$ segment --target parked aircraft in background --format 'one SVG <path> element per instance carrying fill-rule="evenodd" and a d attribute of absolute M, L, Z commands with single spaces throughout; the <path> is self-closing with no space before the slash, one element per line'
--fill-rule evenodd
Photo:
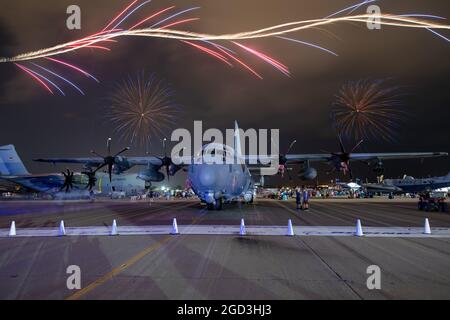
<path fill-rule="evenodd" d="M 203 146 L 196 156 L 189 157 L 188 162 L 180 161 L 173 162 L 171 158 L 166 155 L 162 156 L 128 157 L 119 155 L 129 149 L 123 149 L 115 155 L 111 155 L 111 138 L 107 143 L 108 153 L 106 157 L 101 156 L 85 158 L 52 158 L 36 159 L 35 161 L 51 163 L 76 163 L 84 165 L 86 174 L 92 176 L 99 168 L 107 167 L 110 179 L 113 172 L 119 174 L 136 165 L 147 166 L 138 173 L 138 177 L 148 182 L 164 180 L 164 175 L 159 171 L 165 166 L 167 179 L 181 169 L 187 170 L 190 185 L 199 198 L 208 205 L 208 209 L 221 209 L 223 203 L 243 198 L 245 202 L 253 202 L 254 186 L 253 178 L 248 165 L 251 159 L 262 160 L 260 156 L 242 155 L 241 140 L 241 134 L 236 121 L 235 123 L 233 146 L 218 144 L 208 144 Z M 348 172 L 350 161 L 363 161 L 368 162 L 375 161 L 378 167 L 385 160 L 447 156 L 447 153 L 439 152 L 404 153 L 358 153 L 346 152 L 341 144 L 341 152 L 337 153 L 307 154 L 291 154 L 287 153 L 279 155 L 279 175 L 291 171 L 290 165 L 300 165 L 298 176 L 308 180 L 316 178 L 317 172 L 309 163 L 314 162 L 325 162 L 333 164 L 338 171 Z M 208 164 L 208 160 L 204 156 L 204 151 L 207 147 L 209 151 L 207 154 L 221 155 L 225 158 L 239 159 L 231 164 Z M 201 165 L 195 161 L 196 157 L 203 157 Z"/>
<path fill-rule="evenodd" d="M 148 185 L 144 180 L 138 178 L 136 174 L 126 174 L 113 176 L 111 182 L 107 173 L 100 172 L 96 172 L 94 176 L 81 172 L 77 173 L 67 170 L 61 173 L 39 174 L 30 174 L 25 167 L 17 153 L 13 145 L 0 146 L 0 191 L 5 192 L 38 192 L 47 193 L 54 196 L 71 191 L 81 196 L 85 196 L 89 195 L 91 190 L 94 194 L 107 195 L 116 192 L 120 192 L 129 195 L 140 194 L 145 193 Z"/>
<path fill-rule="evenodd" d="M 444 176 L 425 178 L 416 179 L 410 176 L 406 176 L 402 179 L 387 179 L 383 180 L 379 183 L 373 183 L 363 184 L 363 187 L 370 193 L 391 193 L 395 194 L 408 193 L 420 193 L 424 192 L 431 191 L 438 189 L 450 187 L 450 173 Z"/>

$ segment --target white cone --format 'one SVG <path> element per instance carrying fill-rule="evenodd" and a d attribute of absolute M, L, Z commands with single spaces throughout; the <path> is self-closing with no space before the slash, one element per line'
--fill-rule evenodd
<path fill-rule="evenodd" d="M 173 221 L 172 227 L 171 234 L 179 234 L 177 223 L 176 218 L 174 218 Z"/>
<path fill-rule="evenodd" d="M 64 227 L 64 222 L 62 219 L 60 223 L 58 235 L 61 236 L 62 236 L 66 235 L 65 226 Z"/>
<path fill-rule="evenodd" d="M 9 236 L 16 236 L 16 230 L 15 221 L 12 221 L 9 233 Z"/>
<path fill-rule="evenodd" d="M 424 232 L 422 233 L 427 234 L 431 234 L 431 230 L 428 218 L 425 219 Z"/>
<path fill-rule="evenodd" d="M 110 235 L 118 235 L 117 224 L 115 219 L 114 218 L 112 225 L 112 227 Z"/>
<path fill-rule="evenodd" d="M 241 236 L 246 234 L 246 230 L 245 225 L 243 217 L 241 220 L 240 227 L 240 234 Z"/>
<path fill-rule="evenodd" d="M 364 235 L 363 232 L 360 219 L 357 219 L 356 230 L 355 235 L 358 236 L 362 236 Z"/>
<path fill-rule="evenodd" d="M 288 221 L 287 237 L 288 236 L 294 236 L 294 232 L 291 220 L 290 218 Z"/>

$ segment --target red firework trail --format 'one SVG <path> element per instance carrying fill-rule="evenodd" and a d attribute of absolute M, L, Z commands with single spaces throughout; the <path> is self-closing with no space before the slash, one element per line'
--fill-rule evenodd
<path fill-rule="evenodd" d="M 44 81 L 43 81 L 37 76 L 30 71 L 25 67 L 17 63 L 14 63 L 15 65 L 28 74 L 32 77 L 46 89 L 52 94 L 54 94 L 52 90 L 48 87 Z"/>
<path fill-rule="evenodd" d="M 91 78 L 98 82 L 100 82 L 94 76 L 78 67 L 71 64 L 54 58 L 46 57 L 46 59 L 51 61 L 59 63 L 75 70 L 85 75 L 86 76 Z"/>
<path fill-rule="evenodd" d="M 121 12 L 112 20 L 108 23 L 108 25 L 101 30 L 102 32 L 106 30 L 110 26 L 119 18 L 135 4 L 138 0 L 135 0 L 131 3 Z"/>
<path fill-rule="evenodd" d="M 186 19 L 174 22 L 164 26 L 159 29 L 164 29 L 177 25 L 184 23 L 195 21 L 200 19 L 198 18 L 188 18 L 190 19 Z"/>
<path fill-rule="evenodd" d="M 192 46 L 214 57 L 220 60 L 230 66 L 232 66 L 232 65 L 226 58 L 226 57 L 215 51 L 207 48 L 203 46 L 187 41 L 182 40 L 182 42 L 183 42 Z"/>
<path fill-rule="evenodd" d="M 287 76 L 291 76 L 288 69 L 285 65 L 278 61 L 260 52 L 245 46 L 239 43 L 232 41 L 234 44 L 253 54 L 263 60 L 270 64 Z"/>
<path fill-rule="evenodd" d="M 138 26 L 139 26 L 155 17 L 165 12 L 174 8 L 175 8 L 175 6 L 171 6 L 171 7 L 166 8 L 142 20 L 130 28 L 128 29 L 130 30 L 134 29 Z"/>
<path fill-rule="evenodd" d="M 215 47 L 226 55 L 228 56 L 240 64 L 252 73 L 257 77 L 260 79 L 263 79 L 263 77 L 246 64 L 231 54 L 229 53 L 225 50 L 216 45 L 214 45 Z"/>

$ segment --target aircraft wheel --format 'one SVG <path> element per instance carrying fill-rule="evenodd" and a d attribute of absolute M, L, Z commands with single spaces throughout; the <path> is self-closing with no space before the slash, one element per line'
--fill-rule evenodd
<path fill-rule="evenodd" d="M 215 210 L 222 210 L 223 206 L 223 200 L 224 199 L 220 198 L 218 199 L 217 199 L 215 204 L 214 207 Z"/>
<path fill-rule="evenodd" d="M 213 203 L 207 203 L 207 209 L 211 211 L 214 210 L 215 206 Z"/>

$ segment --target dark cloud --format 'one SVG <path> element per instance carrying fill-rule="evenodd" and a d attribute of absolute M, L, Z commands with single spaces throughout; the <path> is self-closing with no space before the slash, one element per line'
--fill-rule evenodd
<path fill-rule="evenodd" d="M 329 111 L 335 94 L 345 81 L 366 78 L 389 78 L 393 84 L 405 86 L 408 95 L 404 102 L 410 116 L 399 133 L 397 144 L 366 143 L 363 151 L 449 151 L 449 95 L 448 90 L 450 62 L 448 58 L 448 44 L 430 33 L 422 30 L 403 30 L 386 26 L 378 31 L 369 31 L 364 25 L 338 24 L 324 28 L 295 34 L 296 38 L 317 43 L 339 53 L 338 58 L 314 49 L 275 39 L 244 41 L 254 47 L 269 53 L 290 67 L 292 78 L 284 77 L 265 64 L 245 55 L 263 76 L 263 80 L 256 79 L 238 67 L 231 68 L 179 42 L 160 39 L 127 38 L 114 45 L 111 53 L 89 51 L 67 54 L 64 58 L 84 67 L 101 79 L 101 84 L 71 74 L 88 94 L 85 98 L 72 92 L 66 97 L 50 96 L 12 65 L 0 64 L 0 97 L 2 120 L 0 131 L 0 144 L 14 143 L 31 171 L 38 172 L 53 169 L 30 161 L 34 157 L 63 155 L 68 156 L 82 156 L 92 149 L 103 151 L 106 137 L 113 135 L 113 128 L 104 122 L 105 100 L 114 83 L 141 70 L 154 72 L 171 83 L 176 90 L 179 102 L 184 105 L 185 114 L 178 122 L 179 127 L 191 128 L 193 120 L 203 120 L 205 127 L 231 128 L 235 119 L 245 128 L 281 128 L 282 150 L 294 139 L 298 140 L 295 152 L 318 152 L 322 149 L 337 150 L 337 142 L 330 124 Z M 53 45 L 92 33 L 104 26 L 107 20 L 126 5 L 127 1 L 81 1 L 63 0 L 33 1 L 19 0 L 5 3 L 0 14 L 0 56 L 8 56 Z M 191 16 L 198 16 L 202 19 L 186 28 L 213 33 L 237 32 L 288 21 L 323 17 L 355 1 L 287 1 L 234 0 L 230 1 L 171 1 L 167 6 L 174 4 L 179 8 L 198 5 L 203 8 Z M 450 12 L 450 3 L 446 1 L 403 1 L 380 1 L 381 11 L 397 13 L 421 12 L 431 14 L 444 15 Z M 418 161 L 394 162 L 387 168 L 390 175 L 400 175 L 406 172 L 415 175 L 442 174 L 448 170 L 449 159 L 428 160 L 423 167 Z M 70 31 L 65 28 L 66 9 L 69 4 L 78 4 L 82 10 L 82 31 Z M 149 8 L 137 14 L 136 20 L 155 9 L 165 7 L 165 2 L 153 2 Z M 365 176 L 371 172 L 362 166 L 356 168 L 358 175 Z M 151 150 L 161 152 L 159 142 L 155 141 Z M 129 154 L 140 154 L 144 151 L 137 148 Z M 322 171 L 321 179 L 329 179 Z"/>

